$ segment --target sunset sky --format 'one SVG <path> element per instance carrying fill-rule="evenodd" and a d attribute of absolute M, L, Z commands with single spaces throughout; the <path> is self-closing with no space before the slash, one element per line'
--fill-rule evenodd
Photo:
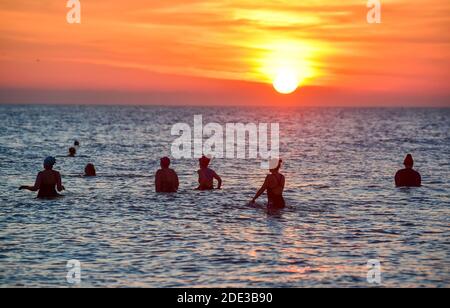
<path fill-rule="evenodd" d="M 368 9 L 366 0 L 280 0 L 276 1 L 264 0 L 82 0 L 81 24 L 67 24 L 66 19 L 66 0 L 0 0 L 0 103 L 159 104 L 212 104 L 216 105 L 357 106 L 450 106 L 450 2 L 446 0 L 382 0 L 382 24 L 368 24 L 366 20 Z M 300 88 L 291 95 L 278 94 L 272 86 L 277 70 L 289 66 L 297 71 L 301 80 Z"/>

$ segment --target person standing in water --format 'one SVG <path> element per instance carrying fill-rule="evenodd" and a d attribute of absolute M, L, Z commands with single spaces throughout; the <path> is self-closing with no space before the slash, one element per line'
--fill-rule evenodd
<path fill-rule="evenodd" d="M 209 165 L 211 161 L 211 159 L 205 156 L 201 156 L 203 157 L 199 159 L 200 170 L 198 170 L 199 181 L 198 179 L 199 185 L 197 189 L 198 190 L 204 191 L 209 190 L 214 190 L 214 179 L 218 180 L 218 185 L 217 189 L 221 189 L 222 184 L 222 180 L 220 176 L 213 170 L 209 168 Z"/>
<path fill-rule="evenodd" d="M 173 169 L 169 168 L 171 163 L 170 159 L 167 157 L 163 157 L 160 162 L 161 169 L 156 172 L 155 179 L 155 187 L 157 193 L 174 193 L 178 191 L 179 187 L 179 179 L 177 173 Z"/>
<path fill-rule="evenodd" d="M 405 169 L 399 170 L 396 175 L 395 178 L 396 187 L 420 187 L 422 183 L 421 176 L 417 171 L 413 170 L 414 162 L 413 158 L 411 154 L 408 154 L 405 159 L 404 163 L 405 167 Z"/>
<path fill-rule="evenodd" d="M 285 178 L 279 171 L 281 167 L 282 160 L 276 159 L 272 159 L 269 164 L 270 174 L 267 176 L 263 185 L 252 200 L 252 203 L 255 203 L 258 198 L 267 190 L 268 204 L 268 208 L 275 209 L 281 209 L 285 208 L 285 201 L 283 197 L 283 194 L 285 186 Z"/>
<path fill-rule="evenodd" d="M 34 186 L 21 186 L 19 190 L 28 190 L 34 192 L 38 191 L 38 195 L 37 198 L 42 199 L 49 199 L 58 197 L 62 196 L 57 193 L 66 189 L 62 184 L 62 181 L 60 173 L 52 169 L 56 163 L 56 159 L 53 157 L 47 157 L 44 162 L 44 171 L 39 172 Z"/>

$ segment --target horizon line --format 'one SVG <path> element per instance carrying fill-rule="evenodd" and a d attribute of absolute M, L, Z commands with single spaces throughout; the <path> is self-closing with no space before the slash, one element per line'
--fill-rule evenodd
<path fill-rule="evenodd" d="M 257 106 L 241 105 L 238 104 L 234 105 L 230 104 L 226 105 L 216 104 L 171 104 L 165 105 L 158 103 L 41 103 L 37 102 L 27 103 L 8 103 L 0 101 L 0 106 L 7 106 L 11 107 L 18 106 L 38 106 L 55 107 L 59 106 L 62 107 L 66 106 L 71 107 L 145 107 L 168 108 L 190 108 L 188 107 L 197 108 L 240 108 L 247 109 L 262 108 L 271 109 L 275 108 L 284 109 L 358 109 L 362 110 L 367 109 L 443 109 L 450 109 L 450 105 L 436 105 L 432 106 L 426 105 L 398 105 L 394 106 L 378 105 L 357 106 L 347 105 L 306 105 L 302 106 L 298 105 L 295 106 L 291 105 L 287 106 L 271 105 L 261 105 Z"/>

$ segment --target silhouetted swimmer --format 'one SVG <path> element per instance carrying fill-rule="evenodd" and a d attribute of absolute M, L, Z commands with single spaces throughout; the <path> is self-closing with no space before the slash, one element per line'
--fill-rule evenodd
<path fill-rule="evenodd" d="M 174 193 L 178 191 L 179 185 L 179 179 L 177 174 L 174 170 L 169 168 L 171 163 L 170 159 L 167 157 L 163 157 L 165 158 L 161 158 L 160 163 L 161 169 L 156 172 L 155 179 L 155 188 L 157 193 Z"/>
<path fill-rule="evenodd" d="M 405 167 L 405 169 L 399 170 L 396 175 L 395 178 L 395 182 L 397 187 L 420 187 L 421 185 L 421 176 L 417 171 L 413 170 L 414 162 L 413 158 L 411 154 L 408 154 L 405 159 L 404 163 Z"/>
<path fill-rule="evenodd" d="M 75 157 L 76 153 L 76 148 L 72 147 L 70 148 L 69 149 L 69 155 L 67 156 L 71 157 Z"/>
<path fill-rule="evenodd" d="M 205 190 L 213 190 L 214 188 L 214 179 L 218 180 L 218 185 L 217 189 L 221 189 L 222 184 L 222 180 L 220 176 L 213 170 L 209 168 L 209 165 L 211 161 L 211 159 L 205 156 L 201 156 L 203 157 L 199 159 L 200 170 L 198 170 L 199 182 L 199 186 L 197 190 L 207 191 Z"/>
<path fill-rule="evenodd" d="M 44 199 L 49 199 L 58 197 L 62 196 L 57 193 L 66 190 L 62 184 L 61 176 L 59 172 L 53 170 L 53 167 L 56 163 L 56 159 L 53 157 L 47 157 L 44 162 L 44 171 L 39 172 L 34 186 L 21 186 L 20 190 L 38 191 L 38 195 L 37 198 Z"/>
<path fill-rule="evenodd" d="M 95 177 L 96 175 L 96 170 L 94 165 L 90 163 L 86 165 L 85 170 L 85 175 L 83 176 L 88 177 Z"/>
<path fill-rule="evenodd" d="M 80 147 L 80 144 L 78 140 L 75 140 L 74 143 L 74 147 Z"/>
<path fill-rule="evenodd" d="M 283 197 L 283 193 L 285 185 L 285 178 L 279 171 L 281 167 L 282 161 L 278 159 L 274 159 L 269 162 L 269 167 L 271 174 L 267 175 L 267 176 L 263 185 L 252 200 L 252 203 L 255 203 L 258 198 L 267 190 L 268 204 L 268 208 L 273 209 L 281 209 L 285 208 L 285 201 Z"/>

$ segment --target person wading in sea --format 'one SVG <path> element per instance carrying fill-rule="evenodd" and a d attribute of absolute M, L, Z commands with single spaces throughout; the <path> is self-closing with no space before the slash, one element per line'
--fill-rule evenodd
<path fill-rule="evenodd" d="M 38 195 L 37 198 L 42 199 L 49 199 L 56 198 L 62 196 L 57 193 L 66 189 L 62 184 L 62 181 L 60 173 L 52 169 L 56 163 L 56 159 L 53 157 L 47 157 L 44 162 L 44 171 L 39 172 L 34 186 L 22 186 L 18 189 L 23 190 L 28 190 L 34 192 L 38 191 Z"/>
<path fill-rule="evenodd" d="M 221 189 L 222 184 L 222 180 L 220 176 L 213 170 L 209 168 L 209 165 L 211 161 L 211 159 L 205 156 L 201 156 L 203 157 L 199 159 L 200 170 L 198 170 L 199 181 L 198 179 L 199 185 L 197 189 L 198 190 L 204 191 L 209 190 L 213 190 L 214 188 L 214 179 L 218 180 L 218 185 L 217 189 Z"/>
<path fill-rule="evenodd" d="M 422 183 L 422 182 L 421 176 L 417 171 L 413 170 L 414 162 L 414 160 L 411 154 L 408 154 L 405 159 L 404 163 L 405 167 L 405 169 L 399 170 L 396 175 L 395 178 L 396 187 L 420 187 Z"/>
<path fill-rule="evenodd" d="M 282 160 L 276 159 L 272 159 L 269 164 L 269 169 L 271 174 L 267 175 L 267 176 L 263 185 L 252 200 L 252 204 L 256 203 L 256 201 L 263 193 L 267 191 L 268 203 L 268 209 L 281 209 L 285 208 L 285 201 L 283 197 L 283 194 L 285 186 L 285 177 L 279 171 L 281 167 Z"/>
<path fill-rule="evenodd" d="M 155 187 L 157 193 L 174 193 L 178 191 L 179 187 L 179 179 L 177 173 L 173 169 L 169 168 L 171 163 L 170 159 L 167 157 L 165 157 L 160 160 L 161 169 L 156 172 L 155 179 Z"/>

